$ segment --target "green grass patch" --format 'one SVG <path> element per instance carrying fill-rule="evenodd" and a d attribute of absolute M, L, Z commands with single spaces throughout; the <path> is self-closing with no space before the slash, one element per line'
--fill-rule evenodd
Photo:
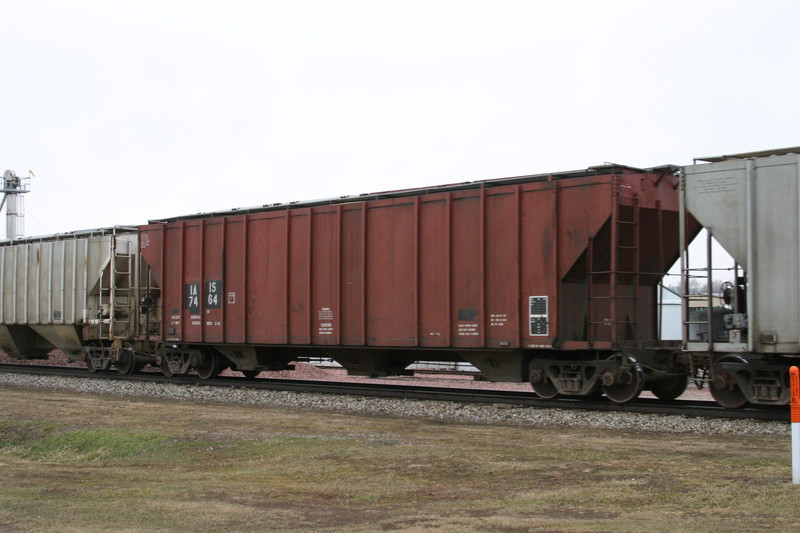
<path fill-rule="evenodd" d="M 164 443 L 168 442 L 168 438 L 149 433 L 140 433 L 114 428 L 87 428 L 50 435 L 44 438 L 39 442 L 29 448 L 28 458 L 34 458 L 49 461 L 61 461 L 70 462 L 109 460 L 122 460 L 141 455 L 153 455 L 163 451 Z"/>
<path fill-rule="evenodd" d="M 61 426 L 55 421 L 44 423 L 4 421 L 0 425 L 0 454 L 17 458 L 50 462 L 76 463 L 92 461 L 123 461 L 158 457 L 162 460 L 169 456 L 171 461 L 177 459 L 189 449 L 203 447 L 204 443 L 192 443 L 182 442 L 170 435 L 137 431 L 125 428 L 107 427 L 88 427 L 73 429 Z"/>

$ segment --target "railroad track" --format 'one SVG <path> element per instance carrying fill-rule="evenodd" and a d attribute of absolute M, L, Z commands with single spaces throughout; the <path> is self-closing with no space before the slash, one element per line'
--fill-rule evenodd
<path fill-rule="evenodd" d="M 752 419 L 766 421 L 776 421 L 789 423 L 789 407 L 747 407 L 739 409 L 726 409 L 713 402 L 696 400 L 681 400 L 667 401 L 645 398 L 626 404 L 616 404 L 604 398 L 593 400 L 566 398 L 546 400 L 527 392 L 405 385 L 386 383 L 364 383 L 267 378 L 247 379 L 239 377 L 218 377 L 206 380 L 202 380 L 195 376 L 175 376 L 168 378 L 157 372 L 144 372 L 124 375 L 114 371 L 89 372 L 86 368 L 50 366 L 10 364 L 0 364 L 0 372 L 94 379 L 200 385 L 210 387 L 230 387 L 315 393 L 458 402 L 498 404 L 516 407 L 525 407 L 606 411 L 727 419 Z"/>

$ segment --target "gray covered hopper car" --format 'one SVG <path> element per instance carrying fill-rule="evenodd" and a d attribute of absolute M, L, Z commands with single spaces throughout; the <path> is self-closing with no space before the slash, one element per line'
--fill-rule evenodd
<path fill-rule="evenodd" d="M 684 287 L 695 277 L 712 286 L 714 281 L 721 280 L 726 305 L 715 309 L 710 295 L 684 297 L 684 350 L 702 355 L 710 361 L 712 379 L 711 392 L 719 403 L 728 407 L 739 407 L 748 402 L 758 404 L 786 404 L 789 398 L 788 368 L 797 363 L 800 343 L 800 147 L 786 149 L 700 159 L 705 162 L 683 168 L 682 200 L 685 208 L 731 256 L 737 264 L 733 272 L 714 270 L 711 256 L 704 259 L 702 268 L 689 268 L 685 251 L 683 261 Z M 691 300 L 707 298 L 706 314 L 690 311 Z M 715 335 L 701 334 L 709 331 L 709 323 Z"/>
<path fill-rule="evenodd" d="M 135 335 L 137 302 L 135 293 L 138 252 L 138 232 L 136 228 L 115 227 L 0 242 L 0 349 L 13 357 L 44 358 L 53 348 L 59 348 L 75 359 L 80 357 L 82 347 L 87 344 L 97 346 L 97 355 L 113 346 L 120 347 Z M 100 368 L 107 367 L 111 361 L 97 360 Z M 92 368 L 92 359 L 86 362 Z"/>

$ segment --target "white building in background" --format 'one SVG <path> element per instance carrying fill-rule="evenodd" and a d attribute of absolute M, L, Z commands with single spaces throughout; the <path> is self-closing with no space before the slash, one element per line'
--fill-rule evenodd
<path fill-rule="evenodd" d="M 661 329 L 661 340 L 679 340 L 682 338 L 681 299 L 680 294 L 663 285 L 658 292 L 659 296 L 660 321 Z"/>

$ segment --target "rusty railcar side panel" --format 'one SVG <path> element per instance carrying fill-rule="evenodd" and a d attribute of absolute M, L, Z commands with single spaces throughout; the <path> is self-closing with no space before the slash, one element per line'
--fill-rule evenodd
<path fill-rule="evenodd" d="M 485 224 L 483 229 L 484 267 L 484 299 L 485 315 L 483 319 L 484 334 L 488 348 L 500 348 L 515 347 L 521 344 L 522 331 L 527 329 L 521 318 L 525 312 L 520 306 L 521 258 L 522 254 L 521 237 L 520 203 L 521 199 L 520 187 L 516 186 L 505 190 L 487 190 L 484 201 Z"/>
<path fill-rule="evenodd" d="M 365 300 L 366 346 L 414 347 L 418 336 L 416 319 L 418 302 L 417 271 L 416 264 L 418 252 L 416 245 L 417 237 L 417 204 L 413 198 L 381 200 L 367 204 L 366 246 L 367 258 L 365 265 Z"/>
<path fill-rule="evenodd" d="M 419 339 L 420 346 L 426 348 L 445 348 L 450 346 L 452 317 L 450 311 L 452 273 L 450 268 L 452 253 L 451 247 L 441 243 L 448 243 L 452 224 L 450 213 L 452 202 L 451 194 L 420 197 L 419 212 L 420 219 L 418 240 L 420 249 L 426 251 L 419 256 L 419 293 L 421 297 L 419 308 L 419 318 L 420 322 Z"/>
<path fill-rule="evenodd" d="M 247 279 L 248 259 L 246 254 L 249 226 L 247 216 L 232 216 L 225 219 L 223 238 L 224 255 L 222 257 L 222 272 L 221 309 L 223 341 L 235 344 L 243 344 L 247 342 L 247 316 L 245 312 L 244 298 L 247 293 Z"/>

